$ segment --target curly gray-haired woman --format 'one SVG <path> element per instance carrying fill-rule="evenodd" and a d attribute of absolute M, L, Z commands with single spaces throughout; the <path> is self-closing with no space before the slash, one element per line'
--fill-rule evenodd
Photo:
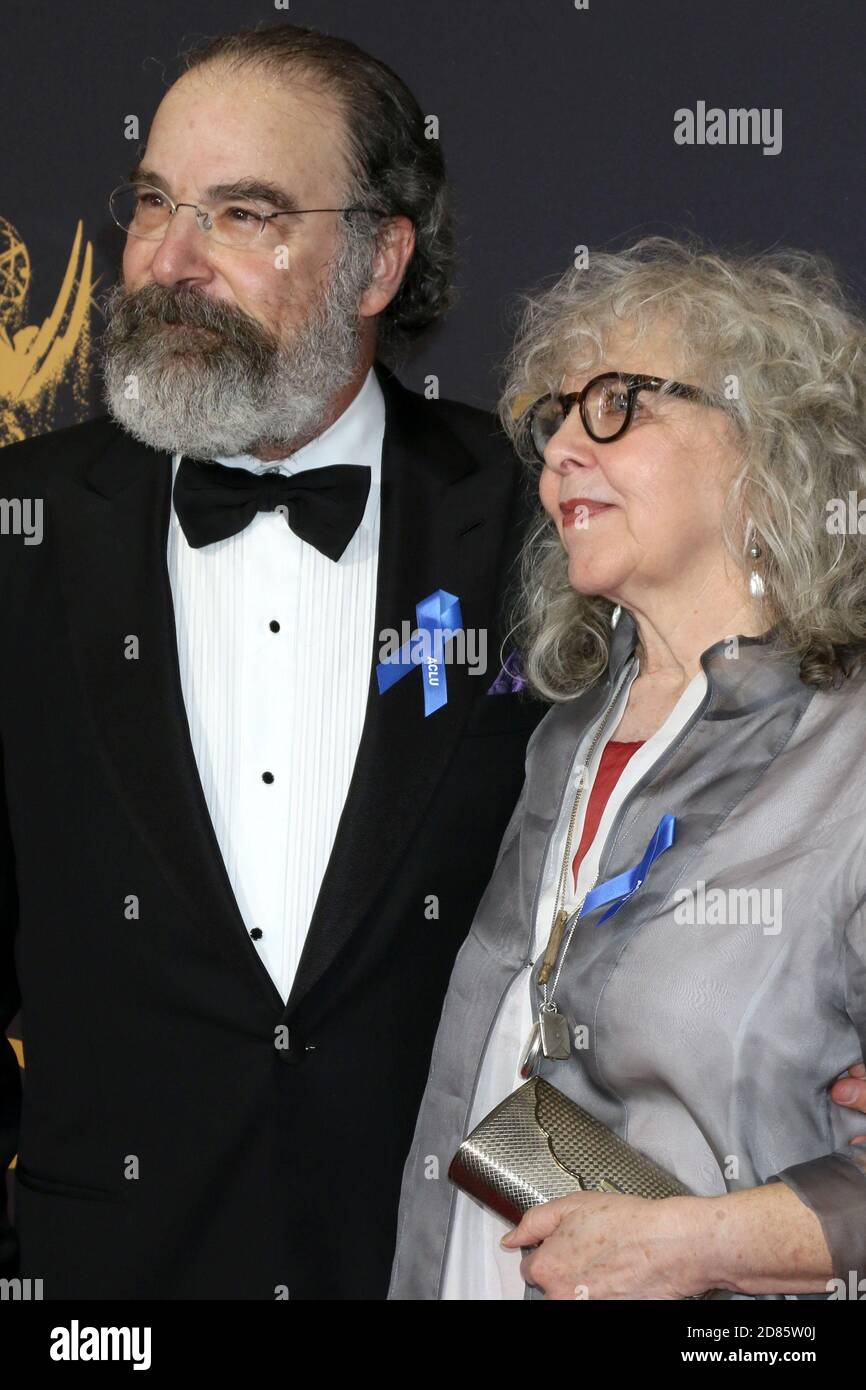
<path fill-rule="evenodd" d="M 866 1041 L 866 369 L 863 324 L 825 262 L 805 254 L 730 255 L 654 237 L 620 253 L 597 254 L 527 304 L 502 404 L 503 421 L 538 478 L 539 521 L 527 543 L 517 630 L 526 682 L 554 704 L 528 744 L 525 788 L 503 839 L 493 877 L 454 968 L 404 1182 L 391 1298 L 680 1298 L 718 1289 L 734 1297 L 832 1297 L 866 1274 L 866 1149 L 852 1147 L 858 1117 L 828 1102 L 827 1084 L 861 1059 Z M 589 1190 L 535 1207 L 515 1230 L 446 1181 L 447 1164 L 461 1139 L 533 1069 L 676 1176 L 696 1195 L 655 1200 Z M 540 1015 L 557 1019 L 550 1046 L 537 1046 Z M 606 887 L 625 874 L 628 890 Z"/>

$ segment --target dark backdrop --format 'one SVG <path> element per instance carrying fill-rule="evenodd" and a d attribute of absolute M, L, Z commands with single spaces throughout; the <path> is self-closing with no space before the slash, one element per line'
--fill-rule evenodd
<path fill-rule="evenodd" d="M 88 0 L 32 6 L 31 0 L 4 0 L 2 83 L 4 116 L 0 131 L 0 442 L 101 412 L 86 319 L 97 334 L 100 311 L 74 302 L 75 268 L 70 296 L 72 330 L 50 324 L 36 345 L 30 330 L 53 311 L 80 219 L 84 230 L 76 268 L 91 242 L 96 299 L 115 277 L 121 240 L 106 211 L 106 194 L 127 171 L 136 145 L 124 138 L 125 117 L 137 114 L 144 139 L 152 113 L 173 75 L 178 47 L 233 27 L 291 19 L 350 37 L 389 63 L 409 82 L 426 114 L 435 112 L 460 211 L 460 306 L 402 372 L 411 386 L 435 372 L 443 394 L 492 405 L 517 292 L 563 272 L 577 244 L 617 244 L 649 231 L 695 230 L 722 246 L 792 244 L 828 252 L 862 297 L 863 54 L 866 7 L 858 0 L 592 0 L 584 11 L 571 0 L 291 0 L 287 10 L 261 0 Z M 674 140 L 674 111 L 701 102 L 718 107 L 782 108 L 783 146 L 775 157 L 754 146 L 678 146 Z M 41 361 L 48 340 L 59 342 L 53 360 Z M 85 276 L 81 299 L 91 298 Z"/>

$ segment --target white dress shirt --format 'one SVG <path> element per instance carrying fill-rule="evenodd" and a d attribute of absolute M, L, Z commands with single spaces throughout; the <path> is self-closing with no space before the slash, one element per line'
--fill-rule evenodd
<path fill-rule="evenodd" d="M 503 1250 L 498 1242 L 514 1226 L 458 1189 L 455 1200 L 440 1297 L 445 1300 L 496 1300 L 523 1299 L 526 1287 L 520 1275 L 521 1250 Z M 486 1046 L 467 1133 L 509 1094 L 525 1083 L 518 1070 L 535 1019 L 531 963 L 516 976 L 506 993 Z M 690 682 L 662 726 L 631 755 L 607 799 L 594 839 L 579 862 L 576 885 L 569 873 L 564 908 L 573 913 L 595 880 L 608 834 L 618 811 L 631 790 L 681 730 L 702 701 L 708 684 L 702 670 Z M 544 951 L 554 913 L 568 825 L 581 768 L 574 766 L 559 823 L 546 860 L 535 923 L 533 960 Z M 624 679 L 611 714 L 607 737 L 600 740 L 585 772 L 586 782 L 571 842 L 579 846 L 592 788 L 607 741 L 613 738 L 626 706 L 631 685 L 639 672 L 638 660 Z"/>
<path fill-rule="evenodd" d="M 195 757 L 215 832 L 241 914 L 281 997 L 287 1001 L 337 831 L 362 734 L 373 652 L 380 520 L 381 459 L 386 404 L 372 367 L 358 395 L 329 429 L 284 461 L 265 462 L 246 455 L 215 461 L 257 472 L 275 469 L 287 474 L 335 464 L 368 465 L 372 481 L 361 525 L 337 563 L 294 535 L 281 512 L 259 512 L 241 533 L 195 550 L 189 546 L 172 506 L 166 560 L 174 602 L 181 681 Z M 172 484 L 181 455 L 173 459 Z"/>

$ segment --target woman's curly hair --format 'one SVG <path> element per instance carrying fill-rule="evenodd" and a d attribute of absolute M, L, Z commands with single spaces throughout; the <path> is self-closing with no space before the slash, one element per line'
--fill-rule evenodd
<path fill-rule="evenodd" d="M 638 340 L 663 325 L 670 328 L 687 365 L 687 380 L 708 392 L 736 426 L 741 446 L 739 466 L 721 520 L 724 542 L 745 576 L 752 570 L 748 549 L 755 538 L 761 544 L 767 627 L 776 626 L 779 645 L 799 658 L 802 681 L 820 688 L 836 685 L 860 663 L 866 643 L 866 540 L 859 530 L 836 535 L 827 518 L 833 500 L 866 499 L 866 358 L 863 322 L 827 259 L 797 250 L 731 254 L 718 252 L 697 241 L 648 236 L 621 252 L 590 252 L 586 269 L 571 268 L 550 288 L 524 298 L 522 319 L 507 365 L 507 381 L 499 406 L 503 424 L 537 481 L 539 465 L 527 436 L 525 405 L 560 387 L 564 377 L 589 372 L 604 360 L 605 340 L 625 329 Z M 612 604 L 604 598 L 580 595 L 569 585 L 566 555 L 553 522 L 540 506 L 522 555 L 522 587 L 511 616 L 527 681 L 545 700 L 571 700 L 604 671 L 609 657 Z"/>
<path fill-rule="evenodd" d="M 415 227 L 416 246 L 399 291 L 378 318 L 378 354 L 391 363 L 457 301 L 452 282 L 455 262 L 454 208 L 439 139 L 429 138 L 424 117 L 417 101 L 401 79 L 386 65 L 347 40 L 327 35 L 308 27 L 280 24 L 240 30 L 211 40 L 181 55 L 184 72 L 216 63 L 230 71 L 255 70 L 286 78 L 294 76 L 333 96 L 343 114 L 351 183 L 345 191 L 347 202 L 370 211 L 344 215 L 346 236 L 367 241 L 372 256 L 377 228 L 389 217 L 405 214 Z"/>

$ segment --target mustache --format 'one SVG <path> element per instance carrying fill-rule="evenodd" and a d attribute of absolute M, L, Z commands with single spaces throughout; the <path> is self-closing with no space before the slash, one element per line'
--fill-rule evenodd
<path fill-rule="evenodd" d="M 187 287 L 172 289 L 154 283 L 131 291 L 119 283 L 109 292 L 104 305 L 109 336 L 115 343 L 119 340 L 131 344 L 145 341 L 154 328 L 163 325 L 175 325 L 212 330 L 225 340 L 226 345 L 246 353 L 268 357 L 279 351 L 280 343 L 276 335 L 239 307 L 223 300 L 212 299 L 198 290 Z"/>

